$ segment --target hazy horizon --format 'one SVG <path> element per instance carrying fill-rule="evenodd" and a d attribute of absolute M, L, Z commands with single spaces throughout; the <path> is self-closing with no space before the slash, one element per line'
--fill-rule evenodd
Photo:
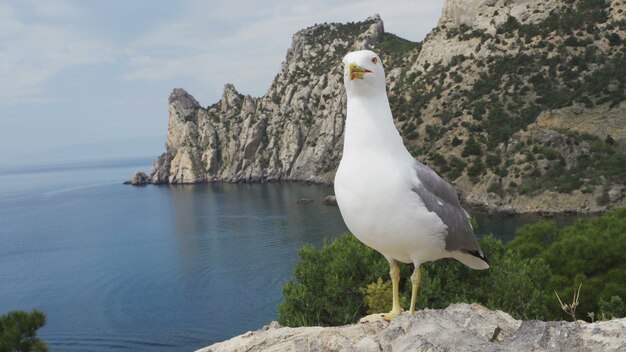
<path fill-rule="evenodd" d="M 178 3 L 143 1 L 128 2 L 116 1 L 82 3 L 68 0 L 45 1 L 16 1 L 0 4 L 0 78 L 5 84 L 0 90 L 0 148 L 8 152 L 0 156 L 0 164 L 26 164 L 65 160 L 62 150 L 78 153 L 85 158 L 109 155 L 122 157 L 137 156 L 138 152 L 156 156 L 163 152 L 167 127 L 167 98 L 174 88 L 184 88 L 205 107 L 218 101 L 225 83 L 233 83 L 240 93 L 263 96 L 280 68 L 295 32 L 318 23 L 360 21 L 375 13 L 380 14 L 385 24 L 385 31 L 419 42 L 435 26 L 440 15 L 443 1 L 350 1 L 339 3 L 325 1 L 313 4 L 302 1 L 285 4 L 278 2 L 235 2 L 211 4 L 193 0 Z"/>
<path fill-rule="evenodd" d="M 60 164 L 69 164 L 96 161 L 94 162 L 104 161 L 123 160 L 145 158 L 150 158 L 154 161 L 161 153 L 165 152 L 166 135 L 161 136 L 123 139 L 116 139 L 94 142 L 88 142 L 64 145 L 53 147 L 48 150 L 44 150 L 30 154 L 25 154 L 4 160 L 0 165 L 0 171 L 6 168 L 29 166 L 40 166 Z"/>

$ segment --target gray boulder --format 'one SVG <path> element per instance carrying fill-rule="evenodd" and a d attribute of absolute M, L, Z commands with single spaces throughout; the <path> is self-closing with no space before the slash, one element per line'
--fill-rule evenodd
<path fill-rule="evenodd" d="M 322 202 L 324 205 L 335 206 L 337 205 L 337 203 L 335 195 L 327 195 L 322 201 Z"/>
<path fill-rule="evenodd" d="M 124 184 L 139 185 L 145 185 L 149 183 L 150 183 L 150 179 L 148 175 L 141 171 L 136 171 L 135 173 L 130 180 L 125 181 Z"/>

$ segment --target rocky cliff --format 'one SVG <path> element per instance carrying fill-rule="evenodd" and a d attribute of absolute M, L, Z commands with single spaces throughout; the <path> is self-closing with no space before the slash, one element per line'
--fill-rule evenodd
<path fill-rule="evenodd" d="M 384 351 L 565 351 L 626 351 L 626 342 L 623 337 L 626 332 L 626 318 L 590 323 L 579 321 L 578 325 L 572 322 L 519 321 L 500 311 L 491 311 L 479 305 L 455 304 L 443 310 L 420 310 L 413 318 L 406 313 L 389 323 L 382 321 L 336 327 L 311 327 L 291 328 L 281 327 L 275 322 L 258 331 L 247 333 L 202 349 L 197 352 L 262 351 L 345 351 L 375 352 Z"/>
<path fill-rule="evenodd" d="M 379 53 L 386 68 L 390 101 L 397 126 L 413 155 L 433 168 L 456 187 L 465 202 L 492 210 L 515 212 L 592 212 L 626 204 L 626 14 L 624 0 L 603 1 L 475 0 L 468 1 L 446 0 L 438 26 L 420 43 L 414 43 L 385 32 L 382 20 L 376 15 L 362 22 L 343 24 L 319 24 L 296 33 L 281 69 L 264 97 L 256 98 L 241 94 L 230 84 L 225 85 L 221 101 L 205 108 L 183 89 L 175 89 L 170 98 L 166 152 L 153 164 L 151 183 L 246 182 L 291 180 L 330 183 L 341 156 L 345 111 L 341 58 L 348 51 L 369 48 Z"/>
<path fill-rule="evenodd" d="M 265 96 L 258 98 L 240 94 L 233 85 L 226 83 L 221 101 L 205 109 L 190 95 L 182 89 L 175 89 L 169 98 L 169 121 L 166 151 L 154 164 L 151 179 L 152 183 L 191 183 L 215 181 L 246 182 L 292 180 L 331 183 L 341 154 L 345 112 L 345 95 L 343 91 L 341 59 L 348 51 L 367 47 L 379 42 L 384 34 L 383 23 L 376 15 L 364 22 L 349 24 L 319 24 L 296 33 L 281 69 Z"/>

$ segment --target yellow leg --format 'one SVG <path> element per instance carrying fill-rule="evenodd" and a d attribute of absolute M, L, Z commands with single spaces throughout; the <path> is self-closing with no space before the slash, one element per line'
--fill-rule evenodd
<path fill-rule="evenodd" d="M 419 267 L 420 266 L 415 266 L 413 274 L 411 276 L 412 288 L 412 292 L 410 306 L 410 314 L 414 316 L 415 310 L 415 308 L 417 293 L 419 286 L 421 278 L 421 273 Z"/>
<path fill-rule="evenodd" d="M 402 312 L 402 308 L 400 304 L 399 291 L 400 271 L 396 261 L 392 259 L 389 261 L 390 267 L 390 275 L 392 283 L 392 297 L 393 301 L 392 310 L 388 313 L 379 313 L 371 314 L 360 319 L 360 323 L 365 323 L 382 320 L 389 321 L 400 315 Z"/>
<path fill-rule="evenodd" d="M 389 263 L 390 263 L 390 275 L 392 283 L 392 309 L 385 317 L 386 320 L 390 320 L 396 317 L 401 314 L 402 310 L 400 303 L 399 294 L 399 287 L 400 273 L 399 268 L 396 261 L 392 259 Z"/>

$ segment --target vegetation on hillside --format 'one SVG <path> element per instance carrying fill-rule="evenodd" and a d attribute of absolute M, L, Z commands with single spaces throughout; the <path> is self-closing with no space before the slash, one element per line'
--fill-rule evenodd
<path fill-rule="evenodd" d="M 597 200 L 589 209 L 613 206 L 608 193 L 612 187 L 624 185 L 626 178 L 626 151 L 620 132 L 593 126 L 584 117 L 605 118 L 613 122 L 626 101 L 626 23 L 615 1 L 599 0 L 561 0 L 549 10 L 527 9 L 532 15 L 511 16 L 491 31 L 464 25 L 435 28 L 424 41 L 431 50 L 451 50 L 464 54 L 451 57 L 434 52 L 422 53 L 423 43 L 409 41 L 390 33 L 368 37 L 371 48 L 380 55 L 386 71 L 390 104 L 400 132 L 411 153 L 450 181 L 462 178 L 458 184 L 464 193 L 489 191 L 490 204 L 507 204 L 519 196 L 534 196 L 549 190 L 567 195 L 579 191 Z M 283 168 L 282 158 L 275 158 L 270 137 L 292 133 L 284 127 L 296 121 L 304 139 L 302 145 L 326 147 L 315 171 L 320 174 L 332 174 L 340 161 L 341 120 L 344 116 L 344 92 L 338 84 L 342 69 L 341 60 L 379 19 L 370 18 L 363 22 L 318 24 L 297 33 L 282 70 L 276 76 L 266 96 L 255 102 L 256 116 L 285 115 L 267 126 L 267 135 L 262 138 L 255 155 L 262 167 Z M 245 118 L 238 107 L 224 113 L 216 103 L 208 109 L 209 119 L 234 140 Z M 336 118 L 331 140 L 328 132 L 317 136 L 315 127 L 320 116 Z M 554 125 L 551 115 L 572 119 L 579 128 L 580 133 Z M 494 21 L 504 18 L 496 14 L 493 8 Z M 434 55 L 430 62 L 424 62 L 429 53 Z M 541 115 L 544 125 L 535 124 Z M 232 161 L 224 154 L 223 163 Z"/>
<path fill-rule="evenodd" d="M 566 301 L 570 300 L 578 286 L 582 283 L 577 318 L 591 320 L 626 316 L 624 301 L 626 297 L 626 256 L 626 207 L 597 218 L 581 218 L 573 225 L 559 229 L 550 221 L 542 221 L 518 229 L 515 240 L 505 244 L 491 236 L 481 239 L 480 244 L 490 261 L 490 270 L 475 271 L 452 259 L 445 259 L 422 265 L 422 280 L 417 302 L 417 308 L 444 308 L 455 302 L 479 303 L 489 308 L 502 310 L 519 319 L 561 320 L 568 317 L 560 308 L 555 292 Z M 288 326 L 337 325 L 353 323 L 370 311 L 388 310 L 391 297 L 388 281 L 388 263 L 383 256 L 362 244 L 349 233 L 317 249 L 307 245 L 300 250 L 300 262 L 295 265 L 294 278 L 283 286 L 284 301 L 279 307 L 279 322 Z M 411 265 L 401 265 L 401 293 L 406 302 L 410 296 Z"/>
<path fill-rule="evenodd" d="M 45 325 L 46 321 L 46 317 L 44 313 L 38 310 L 33 310 L 32 312 L 16 311 L 9 312 L 0 316 L 0 352 L 40 352 L 49 350 L 46 344 L 36 337 L 37 330 Z"/>
<path fill-rule="evenodd" d="M 508 181 L 492 186 L 492 191 L 500 196 L 542 193 L 545 189 L 567 194 L 579 189 L 589 193 L 607 184 L 623 184 L 626 179 L 626 154 L 613 143 L 610 135 L 600 137 L 561 131 L 558 139 L 541 140 L 519 135 L 543 113 L 575 105 L 590 109 L 596 108 L 613 109 L 626 99 L 626 21 L 611 21 L 608 15 L 610 2 L 602 0 L 564 1 L 541 22 L 532 24 L 521 24 L 512 16 L 493 34 L 463 25 L 458 28 L 438 28 L 434 31 L 446 30 L 446 39 L 462 41 L 474 40 L 469 46 L 475 45 L 475 54 L 455 56 L 446 65 L 425 63 L 424 69 L 401 70 L 399 77 L 391 77 L 390 102 L 402 134 L 414 154 L 451 180 L 466 173 L 474 183 L 480 182 L 482 176 L 490 172 Z M 388 60 L 394 56 L 394 51 L 408 45 L 404 42 L 391 48 L 382 42 L 374 49 L 389 53 Z M 446 134 L 454 135 L 450 144 L 440 142 Z M 466 167 L 458 167 L 458 154 L 462 154 Z M 511 140 L 519 142 L 514 149 L 507 146 Z M 436 120 L 430 119 L 424 125 L 425 115 L 436 116 Z M 515 158 L 519 152 L 526 154 L 526 159 Z M 391 60 L 393 68 L 404 67 Z M 486 49 L 490 55 L 483 56 Z"/>

